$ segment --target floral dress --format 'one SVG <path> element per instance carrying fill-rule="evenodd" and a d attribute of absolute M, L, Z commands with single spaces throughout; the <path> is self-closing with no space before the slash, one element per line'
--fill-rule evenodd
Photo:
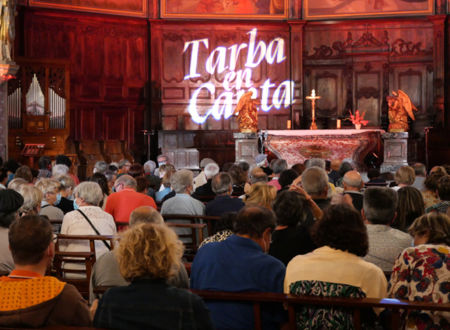
<path fill-rule="evenodd" d="M 424 244 L 405 249 L 395 262 L 388 289 L 388 293 L 390 297 L 412 301 L 425 302 L 448 303 L 450 294 L 450 248 L 445 245 L 441 245 Z M 450 313 L 446 312 L 412 311 L 405 317 L 406 322 L 405 327 L 409 329 L 450 329 Z"/>

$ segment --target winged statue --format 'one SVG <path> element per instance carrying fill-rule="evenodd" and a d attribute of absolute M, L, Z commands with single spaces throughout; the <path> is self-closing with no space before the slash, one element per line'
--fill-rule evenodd
<path fill-rule="evenodd" d="M 409 127 L 408 120 L 408 116 L 411 120 L 415 120 L 414 112 L 419 110 L 413 105 L 411 100 L 409 96 L 403 91 L 399 89 L 396 93 L 395 91 L 392 92 L 393 96 L 387 96 L 386 100 L 387 99 L 389 110 L 388 109 L 389 125 L 388 130 L 391 132 L 404 132 L 408 131 Z"/>
<path fill-rule="evenodd" d="M 239 127 L 240 132 L 245 133 L 257 132 L 258 128 L 258 117 L 257 112 L 258 108 L 256 107 L 261 103 L 257 100 L 252 98 L 254 92 L 250 91 L 243 94 L 239 100 L 237 105 L 233 114 L 234 114 L 238 117 Z"/>

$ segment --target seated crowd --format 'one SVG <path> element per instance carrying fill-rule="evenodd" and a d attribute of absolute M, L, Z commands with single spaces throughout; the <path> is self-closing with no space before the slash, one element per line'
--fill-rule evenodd
<path fill-rule="evenodd" d="M 361 174 L 349 162 L 314 158 L 290 167 L 284 159 L 276 159 L 269 163 L 265 154 L 259 154 L 252 165 L 242 161 L 220 167 L 213 159 L 202 159 L 198 175 L 187 169 L 176 170 L 165 155 L 158 156 L 157 163 L 149 160 L 143 165 L 125 160 L 116 163 L 96 162 L 91 176 L 82 182 L 72 173 L 70 160 L 64 155 L 57 156 L 54 164 L 46 155 L 39 160 L 39 171 L 9 159 L 0 169 L 0 321 L 0 327 L 88 326 L 123 329 L 253 329 L 255 321 L 252 305 L 233 301 L 204 301 L 188 289 L 236 292 L 260 292 L 327 297 L 362 298 L 394 298 L 409 301 L 449 303 L 450 267 L 450 166 L 435 166 L 428 172 L 421 163 L 400 167 L 395 174 L 381 173 L 375 168 Z M 90 252 L 90 241 L 76 237 L 73 241 L 58 235 L 101 235 L 95 240 L 93 257 L 95 262 L 90 273 L 88 294 L 81 295 L 74 281 L 84 276 L 58 277 L 53 260 L 58 253 Z M 352 316 L 348 312 L 305 305 L 296 311 L 296 329 L 352 329 Z M 450 329 L 450 311 L 415 311 L 402 314 L 403 327 L 422 329 Z M 191 224 L 191 220 L 170 218 L 174 215 L 198 216 L 197 221 L 210 217 L 213 225 L 202 228 L 209 234 L 194 250 L 193 260 L 187 258 L 190 228 L 178 224 Z M 282 304 L 264 304 L 261 310 L 261 321 L 264 329 L 281 329 L 289 317 Z M 384 327 L 388 312 L 376 309 L 364 313 L 362 323 L 368 327 Z M 87 274 L 88 267 L 71 258 L 63 267 Z M 95 291 L 99 287 L 112 287 L 102 294 Z"/>

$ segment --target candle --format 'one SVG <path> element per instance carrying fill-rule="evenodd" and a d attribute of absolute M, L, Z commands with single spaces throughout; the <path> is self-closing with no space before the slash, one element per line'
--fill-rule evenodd
<path fill-rule="evenodd" d="M 292 125 L 291 124 L 291 120 L 287 120 L 287 129 L 291 129 Z"/>
<path fill-rule="evenodd" d="M 312 89 L 311 96 L 314 97 L 316 96 L 315 89 Z"/>
<path fill-rule="evenodd" d="M 337 129 L 341 129 L 341 120 L 339 119 L 337 119 L 336 127 Z"/>

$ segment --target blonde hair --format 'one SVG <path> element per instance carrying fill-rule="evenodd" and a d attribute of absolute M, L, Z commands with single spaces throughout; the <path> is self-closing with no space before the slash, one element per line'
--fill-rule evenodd
<path fill-rule="evenodd" d="M 42 191 L 44 195 L 44 200 L 47 193 L 58 193 L 60 189 L 61 185 L 59 181 L 55 179 L 51 178 L 41 178 L 35 185 L 35 187 Z"/>
<path fill-rule="evenodd" d="M 245 197 L 244 201 L 246 205 L 250 204 L 254 204 L 265 207 L 269 209 L 272 209 L 272 204 L 276 197 L 277 191 L 275 187 L 262 182 L 258 182 L 251 185 L 250 190 L 246 197 Z"/>
<path fill-rule="evenodd" d="M 174 231 L 164 224 L 148 223 L 142 223 L 134 226 L 127 230 L 123 235 L 119 246 L 115 251 L 118 261 L 121 275 L 128 281 L 144 277 L 148 277 L 160 279 L 166 279 L 175 275 L 179 270 L 181 266 L 181 259 L 184 249 L 182 244 Z"/>
<path fill-rule="evenodd" d="M 18 191 L 22 196 L 24 198 L 24 202 L 19 210 L 19 212 L 22 216 L 26 214 L 37 214 L 37 210 L 41 203 L 43 198 L 43 193 L 39 189 L 35 187 L 30 185 L 25 184 L 18 187 Z"/>
<path fill-rule="evenodd" d="M 21 185 L 28 185 L 28 183 L 25 179 L 21 178 L 16 178 L 12 180 L 11 180 L 8 185 L 7 188 L 14 190 L 17 192 Z"/>
<path fill-rule="evenodd" d="M 413 168 L 409 166 L 401 166 L 396 172 L 394 176 L 394 178 L 397 184 L 400 184 L 411 185 L 414 183 L 415 179 L 415 172 Z"/>

